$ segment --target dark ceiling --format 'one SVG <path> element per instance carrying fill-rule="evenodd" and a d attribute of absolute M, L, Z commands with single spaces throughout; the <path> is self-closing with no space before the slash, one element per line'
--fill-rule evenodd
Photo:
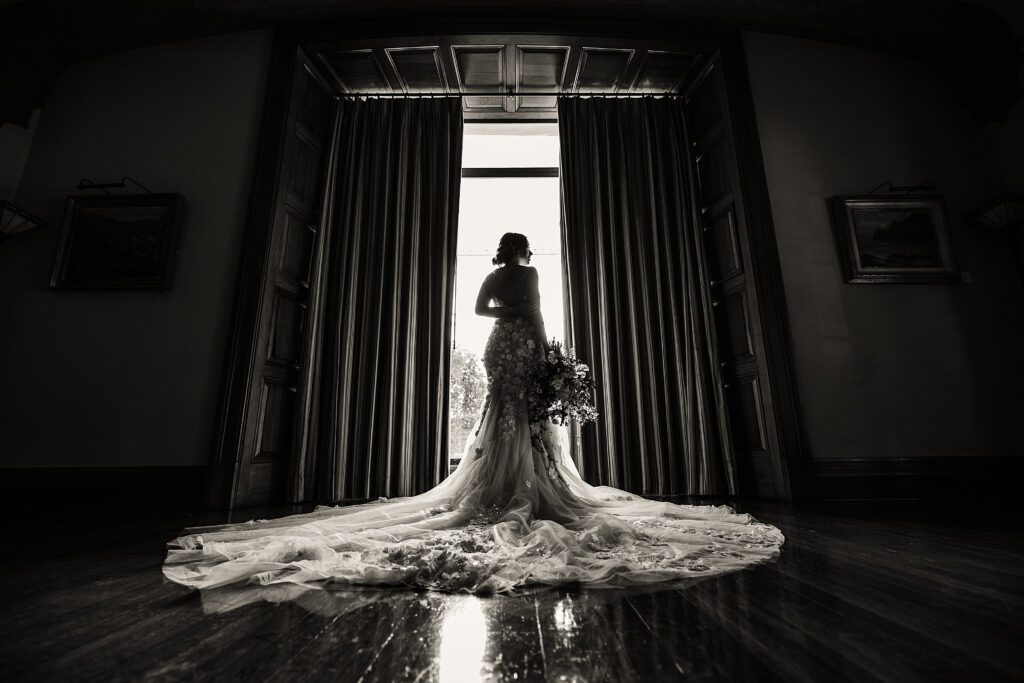
<path fill-rule="evenodd" d="M 43 105 L 62 71 L 85 59 L 145 45 L 240 30 L 275 27 L 291 29 L 323 39 L 470 33 L 532 33 L 583 34 L 622 37 L 681 39 L 696 33 L 748 29 L 831 41 L 917 57 L 939 64 L 947 72 L 978 121 L 1005 121 L 1008 110 L 1021 94 L 1019 45 L 1006 21 L 993 11 L 957 0 L 623 0 L 450 0 L 432 3 L 410 0 L 29 0 L 5 4 L 0 0 L 0 121 L 26 126 L 34 108 Z"/>

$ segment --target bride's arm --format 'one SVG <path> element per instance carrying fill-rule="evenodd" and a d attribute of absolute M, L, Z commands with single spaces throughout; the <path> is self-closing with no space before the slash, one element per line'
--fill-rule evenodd
<path fill-rule="evenodd" d="M 527 272 L 526 289 L 526 298 L 531 312 L 528 314 L 534 329 L 536 340 L 540 348 L 546 353 L 548 349 L 548 339 L 542 315 L 540 309 L 539 276 L 535 268 L 530 267 Z"/>
<path fill-rule="evenodd" d="M 493 298 L 488 289 L 489 276 L 482 284 L 478 293 L 475 308 L 475 313 L 480 316 L 498 318 L 517 316 L 528 316 L 536 312 L 539 314 L 536 304 L 532 305 L 528 303 L 522 306 L 491 306 L 490 303 Z"/>

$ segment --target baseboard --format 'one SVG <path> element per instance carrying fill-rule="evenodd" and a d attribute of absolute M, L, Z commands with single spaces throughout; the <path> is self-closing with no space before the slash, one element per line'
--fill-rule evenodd
<path fill-rule="evenodd" d="M 968 456 L 879 457 L 820 459 L 813 461 L 818 501 L 868 500 L 991 500 L 997 497 L 1018 495 L 1013 488 L 1018 480 L 1016 472 L 1024 456 L 986 455 Z M 0 507 L 7 509 L 164 509 L 191 510 L 204 508 L 203 491 L 208 468 L 203 466 L 183 467 L 9 468 L 0 468 Z"/>
<path fill-rule="evenodd" d="M 962 499 L 983 500 L 1012 494 L 1011 488 L 1017 479 L 1013 475 L 1024 456 L 978 454 L 974 455 L 902 457 L 878 457 L 819 459 L 813 462 L 818 501 L 858 500 L 945 500 Z"/>
<path fill-rule="evenodd" d="M 207 468 L 203 466 L 184 467 L 102 467 L 80 468 L 0 468 L 0 507 L 7 509 L 169 509 L 192 510 L 202 508 L 202 497 Z"/>

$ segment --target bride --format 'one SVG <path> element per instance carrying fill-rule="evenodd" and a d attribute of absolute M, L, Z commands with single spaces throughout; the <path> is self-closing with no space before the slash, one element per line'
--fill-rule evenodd
<path fill-rule="evenodd" d="M 321 506 L 311 513 L 245 523 L 186 529 L 184 535 L 169 542 L 163 573 L 174 582 L 203 589 L 243 583 L 263 585 L 277 584 L 414 586 L 446 591 L 499 592 L 530 584 L 589 584 L 636 585 L 725 573 L 776 557 L 785 538 L 778 529 L 725 506 L 694 506 L 651 501 L 611 487 L 592 486 L 583 481 L 569 456 L 566 429 L 549 421 L 530 424 L 525 396 L 534 364 L 544 362 L 548 344 L 541 313 L 537 271 L 529 265 L 531 254 L 526 236 L 509 232 L 501 238 L 493 263 L 498 267 L 483 281 L 476 303 L 476 314 L 496 318 L 483 355 L 489 385 L 482 416 L 467 442 L 458 469 L 436 487 L 420 495 L 342 507 Z"/>

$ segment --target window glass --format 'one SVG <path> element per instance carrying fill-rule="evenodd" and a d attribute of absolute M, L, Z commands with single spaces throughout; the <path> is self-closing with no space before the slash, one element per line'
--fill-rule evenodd
<path fill-rule="evenodd" d="M 560 243 L 560 190 L 558 177 L 462 178 L 459 215 L 452 359 L 449 392 L 451 408 L 449 466 L 453 470 L 457 465 L 473 425 L 479 416 L 486 390 L 486 382 L 481 359 L 494 319 L 475 315 L 475 301 L 482 281 L 495 267 L 491 262 L 502 234 L 514 231 L 526 235 L 534 252 L 531 263 L 538 271 L 542 312 L 548 337 L 564 340 L 563 288 Z M 467 124 L 464 139 L 463 168 L 557 167 L 559 145 L 555 124 Z"/>
<path fill-rule="evenodd" d="M 530 264 L 538 269 L 543 318 L 548 335 L 562 339 L 564 324 L 560 243 L 559 178 L 464 178 L 462 182 L 457 251 L 456 316 L 454 330 L 456 343 L 481 355 L 494 319 L 474 315 L 476 296 L 483 278 L 496 267 L 491 262 L 501 235 L 507 232 L 518 232 L 528 236 L 534 256 Z"/>
<path fill-rule="evenodd" d="M 518 127 L 526 130 L 517 134 L 501 134 L 513 128 L 511 123 L 495 128 L 501 124 L 478 124 L 474 126 L 467 125 L 463 140 L 463 159 L 462 164 L 464 168 L 557 167 L 559 162 L 559 141 L 556 124 L 514 124 Z"/>

